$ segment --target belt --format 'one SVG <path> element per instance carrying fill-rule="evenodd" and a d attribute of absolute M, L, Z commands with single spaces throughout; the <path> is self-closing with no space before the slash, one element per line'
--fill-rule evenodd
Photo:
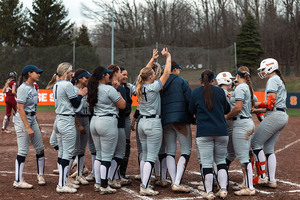
<path fill-rule="evenodd" d="M 75 115 L 62 114 L 58 114 L 64 116 L 70 116 L 75 117 Z"/>
<path fill-rule="evenodd" d="M 280 111 L 285 112 L 285 109 L 281 108 L 273 108 L 273 111 Z M 266 109 L 269 111 L 270 111 L 268 108 Z"/>
<path fill-rule="evenodd" d="M 26 115 L 33 116 L 37 113 L 35 112 L 25 112 Z"/>
<path fill-rule="evenodd" d="M 161 115 L 157 115 L 145 116 L 141 115 L 143 116 L 140 117 L 145 119 L 146 117 L 146 119 L 151 118 L 161 118 Z"/>
<path fill-rule="evenodd" d="M 243 119 L 249 119 L 251 117 L 247 117 L 241 116 L 238 118 Z M 230 118 L 234 121 L 238 119 L 237 117 L 236 117 Z"/>
<path fill-rule="evenodd" d="M 111 117 L 115 117 L 118 118 L 118 116 L 114 114 L 110 114 L 102 115 L 95 115 L 94 113 L 94 116 L 103 117 L 107 116 Z"/>

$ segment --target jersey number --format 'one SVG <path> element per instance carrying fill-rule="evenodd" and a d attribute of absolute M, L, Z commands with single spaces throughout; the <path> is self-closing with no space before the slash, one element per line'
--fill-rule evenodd
<path fill-rule="evenodd" d="M 56 85 L 55 88 L 55 99 L 57 99 L 57 93 L 58 85 Z"/>

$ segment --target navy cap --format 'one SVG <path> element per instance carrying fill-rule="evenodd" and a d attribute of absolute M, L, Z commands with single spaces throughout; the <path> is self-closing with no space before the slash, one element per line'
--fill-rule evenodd
<path fill-rule="evenodd" d="M 177 64 L 177 65 L 171 67 L 171 70 L 178 68 L 182 70 L 183 70 L 183 68 Z"/>
<path fill-rule="evenodd" d="M 78 80 L 83 77 L 84 77 L 88 78 L 92 75 L 90 74 L 86 71 L 82 73 L 77 76 L 76 79 Z"/>
<path fill-rule="evenodd" d="M 22 73 L 23 75 L 27 75 L 29 71 L 30 72 L 34 72 L 41 73 L 44 71 L 42 70 L 37 68 L 36 66 L 32 65 L 28 65 L 23 68 Z"/>
<path fill-rule="evenodd" d="M 113 71 L 114 70 L 110 70 L 106 68 L 104 68 L 104 70 L 96 77 L 99 78 L 104 74 L 107 73 L 112 73 Z"/>

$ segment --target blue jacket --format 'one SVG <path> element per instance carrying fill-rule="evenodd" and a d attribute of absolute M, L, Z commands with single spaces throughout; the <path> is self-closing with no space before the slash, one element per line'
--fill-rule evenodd
<path fill-rule="evenodd" d="M 226 96 L 224 91 L 221 87 L 211 86 L 212 92 L 212 98 L 213 108 L 210 113 L 206 107 L 203 92 L 204 85 L 193 90 L 189 107 L 189 111 L 193 114 L 196 114 L 197 122 L 197 132 L 196 137 L 215 136 L 228 136 L 227 126 L 224 114 L 230 113 L 230 106 L 226 99 Z"/>
<path fill-rule="evenodd" d="M 181 77 L 177 76 L 179 75 L 170 74 L 170 76 L 161 92 L 161 106 L 162 120 L 162 124 L 163 126 L 174 122 L 191 124 L 193 119 L 188 109 L 191 95 L 191 90 L 189 86 L 187 81 Z"/>

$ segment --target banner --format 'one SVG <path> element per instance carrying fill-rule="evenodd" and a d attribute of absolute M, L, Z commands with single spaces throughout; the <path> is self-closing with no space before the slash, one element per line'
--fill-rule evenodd
<path fill-rule="evenodd" d="M 51 88 L 50 90 L 46 89 L 39 89 L 39 95 L 38 93 L 39 101 L 38 105 L 55 105 L 53 97 L 53 94 Z M 299 105 L 297 101 L 299 97 L 300 100 L 300 93 L 288 93 L 287 96 L 287 108 L 300 108 L 300 103 Z M 263 101 L 265 97 L 265 93 L 263 92 L 254 92 L 254 93 L 257 97 L 259 102 Z M 0 93 L 0 105 L 5 105 L 5 95 L 4 93 Z M 136 96 L 132 96 L 132 106 L 138 106 L 137 98 Z"/>

